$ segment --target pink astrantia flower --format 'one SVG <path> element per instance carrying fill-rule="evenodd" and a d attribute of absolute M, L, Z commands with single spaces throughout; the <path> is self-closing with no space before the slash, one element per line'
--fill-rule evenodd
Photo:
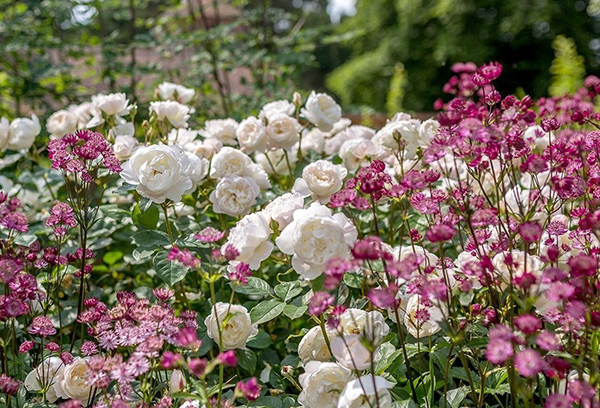
<path fill-rule="evenodd" d="M 323 313 L 328 307 L 332 305 L 334 301 L 334 297 L 330 294 L 326 292 L 319 291 L 315 292 L 309 302 L 309 313 L 313 315 L 319 315 Z"/>
<path fill-rule="evenodd" d="M 519 352 L 515 357 L 515 365 L 518 371 L 522 376 L 527 377 L 534 377 L 543 370 L 545 366 L 545 362 L 537 351 L 530 349 L 526 349 Z"/>

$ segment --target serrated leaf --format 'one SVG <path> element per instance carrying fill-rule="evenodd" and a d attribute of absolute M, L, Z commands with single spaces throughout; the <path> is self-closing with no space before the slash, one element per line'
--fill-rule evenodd
<path fill-rule="evenodd" d="M 283 314 L 292 320 L 296 319 L 301 318 L 308 309 L 308 307 L 306 306 L 298 306 L 300 307 L 293 305 L 285 305 L 285 306 L 283 310 Z"/>
<path fill-rule="evenodd" d="M 265 281 L 259 278 L 255 277 L 249 277 L 247 285 L 241 286 L 236 286 L 235 292 L 249 296 L 258 296 L 263 297 L 269 295 L 271 288 L 269 284 Z"/>
<path fill-rule="evenodd" d="M 451 408 L 459 408 L 462 402 L 469 393 L 469 388 L 466 386 L 462 386 L 453 390 L 449 390 L 446 394 L 446 400 L 448 404 Z"/>
<path fill-rule="evenodd" d="M 285 282 L 274 287 L 275 295 L 279 297 L 283 301 L 287 302 L 291 300 L 295 297 L 302 293 L 302 289 L 298 281 L 291 282 Z"/>
<path fill-rule="evenodd" d="M 167 234 L 161 231 L 145 230 L 146 231 L 141 231 L 133 235 L 132 240 L 138 247 L 149 248 L 162 247 L 170 245 L 170 240 Z"/>
<path fill-rule="evenodd" d="M 269 321 L 275 318 L 281 314 L 286 304 L 281 301 L 276 299 L 272 299 L 272 300 L 261 302 L 250 311 L 250 315 L 251 319 L 254 324 L 261 324 Z"/>
<path fill-rule="evenodd" d="M 177 262 L 173 262 L 167 259 L 167 251 L 160 251 L 154 258 L 154 268 L 158 276 L 167 284 L 171 286 L 184 279 L 189 269 Z"/>

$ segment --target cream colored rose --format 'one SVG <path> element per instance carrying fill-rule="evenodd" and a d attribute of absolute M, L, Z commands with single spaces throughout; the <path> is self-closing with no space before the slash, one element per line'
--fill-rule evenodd
<path fill-rule="evenodd" d="M 87 382 L 88 367 L 86 359 L 76 357 L 71 364 L 65 366 L 61 383 L 61 387 L 65 394 L 57 396 L 66 399 L 76 399 L 81 400 L 84 405 L 87 403 L 91 393 L 91 387 Z"/>
<path fill-rule="evenodd" d="M 271 220 L 276 221 L 280 230 L 283 230 L 293 219 L 293 215 L 296 210 L 303 208 L 304 203 L 304 199 L 300 193 L 287 193 L 278 197 L 266 206 L 264 210 L 265 215 Z"/>
<path fill-rule="evenodd" d="M 183 128 L 178 128 L 176 129 L 171 129 L 167 137 L 167 141 L 169 145 L 177 145 L 183 147 L 186 145 L 195 141 L 200 131 Z"/>
<path fill-rule="evenodd" d="M 114 116 L 117 122 L 124 122 L 122 116 L 129 114 L 131 109 L 129 101 L 124 93 L 115 93 L 107 95 L 103 94 L 98 94 L 92 97 L 92 100 L 88 107 L 91 118 L 85 127 L 91 128 L 95 127 L 105 122 L 104 116 Z"/>
<path fill-rule="evenodd" d="M 190 162 L 188 157 L 182 149 L 176 146 L 152 145 L 138 148 L 129 160 L 124 163 L 121 177 L 128 183 L 136 186 L 136 190 L 145 197 L 157 203 L 162 203 L 167 199 L 177 202 L 181 200 L 183 194 L 194 185 L 187 172 Z"/>
<path fill-rule="evenodd" d="M 306 129 L 303 131 L 301 144 L 302 154 L 307 155 L 312 152 L 320 154 L 323 153 L 325 146 L 325 133 L 316 128 L 309 130 Z"/>
<path fill-rule="evenodd" d="M 214 212 L 219 213 L 223 213 L 235 217 L 242 215 L 247 214 L 256 203 L 256 199 L 260 193 L 260 188 L 256 182 L 250 177 L 244 177 L 235 176 L 231 177 L 225 177 L 220 180 L 215 188 L 210 194 L 209 199 L 213 205 Z"/>
<path fill-rule="evenodd" d="M 255 336 L 258 332 L 257 326 L 252 324 L 249 313 L 246 308 L 240 305 L 233 305 L 228 303 L 218 302 L 211 309 L 211 314 L 205 318 L 205 323 L 208 336 L 216 342 L 222 350 L 227 350 L 240 348 L 244 348 L 249 337 Z M 221 336 L 219 336 L 219 325 L 221 328 Z"/>
<path fill-rule="evenodd" d="M 238 126 L 238 122 L 233 119 L 227 118 L 229 119 L 218 119 L 205 121 L 204 129 L 199 133 L 205 138 L 214 138 L 220 141 L 224 144 L 231 145 L 237 144 L 236 134 L 236 130 Z"/>
<path fill-rule="evenodd" d="M 32 115 L 31 119 L 27 118 L 19 118 L 12 121 L 10 125 L 10 136 L 7 149 L 12 150 L 20 150 L 29 149 L 33 144 L 36 137 L 41 133 L 41 126 L 38 118 L 36 115 Z"/>
<path fill-rule="evenodd" d="M 293 115 L 295 111 L 295 105 L 286 100 L 278 100 L 265 104 L 259 113 L 259 119 L 264 120 L 270 121 L 273 116 L 282 114 L 289 116 Z"/>
<path fill-rule="evenodd" d="M 211 159 L 214 155 L 220 151 L 223 146 L 222 142 L 217 139 L 213 138 L 209 138 L 202 140 L 194 140 L 191 142 L 184 145 L 183 148 L 188 151 L 202 158 Z"/>
<path fill-rule="evenodd" d="M 306 333 L 301 340 L 298 347 L 298 353 L 299 357 L 304 364 L 306 364 L 310 361 L 318 361 L 325 362 L 331 360 L 332 356 L 328 348 L 320 326 L 315 326 Z M 330 341 L 337 336 L 337 332 L 333 330 L 328 330 L 327 334 Z"/>
<path fill-rule="evenodd" d="M 284 229 L 276 240 L 276 244 L 282 252 L 292 256 L 292 265 L 297 273 L 308 279 L 314 279 L 322 274 L 328 261 L 334 258 L 347 258 L 351 247 L 357 239 L 357 231 L 355 227 L 345 215 L 340 213 L 332 215 L 331 210 L 321 204 L 313 203 L 309 208 L 296 210 L 293 215 L 293 221 Z"/>
<path fill-rule="evenodd" d="M 169 382 L 169 389 L 171 393 L 177 393 L 182 391 L 186 385 L 186 381 L 185 376 L 184 376 L 182 371 L 177 369 L 172 371 Z"/>
<path fill-rule="evenodd" d="M 377 148 L 370 139 L 352 139 L 343 143 L 339 150 L 339 155 L 342 160 L 342 163 L 348 171 L 354 172 L 364 165 L 368 164 L 367 158 L 376 157 L 377 153 Z"/>
<path fill-rule="evenodd" d="M 340 190 L 343 185 L 343 181 L 347 174 L 347 169 L 340 165 L 336 165 L 329 161 L 325 160 L 319 160 L 308 165 L 303 169 L 302 178 L 297 179 L 294 184 L 293 191 L 308 196 L 310 195 L 314 200 L 323 204 L 327 203 L 332 195 Z"/>
<path fill-rule="evenodd" d="M 50 133 L 50 138 L 52 139 L 59 138 L 67 134 L 75 132 L 77 130 L 78 120 L 77 116 L 72 112 L 68 110 L 63 109 L 55 112 L 47 119 L 46 126 L 47 131 Z"/>
<path fill-rule="evenodd" d="M 157 86 L 157 91 L 161 99 L 165 101 L 169 100 L 172 101 L 176 101 L 182 104 L 189 104 L 192 100 L 195 94 L 195 90 L 190 88 L 185 87 L 181 85 L 169 82 L 163 82 Z"/>
<path fill-rule="evenodd" d="M 135 137 L 135 129 L 133 123 L 129 122 L 110 129 L 108 136 L 114 140 L 113 146 L 116 157 L 121 160 L 126 160 L 131 156 L 139 144 Z"/>
<path fill-rule="evenodd" d="M 510 283 L 511 275 L 513 279 L 521 277 L 525 272 L 530 273 L 539 278 L 542 277 L 543 263 L 538 256 L 527 254 L 527 257 L 524 252 L 519 250 L 512 250 L 512 251 L 495 255 L 492 261 L 497 279 L 500 281 L 500 288 L 506 288 Z M 511 259 L 510 265 L 507 265 L 507 258 L 510 254 Z"/>
<path fill-rule="evenodd" d="M 339 395 L 348 382 L 353 379 L 352 372 L 338 364 L 329 362 L 310 361 L 305 366 L 305 373 L 299 376 L 299 380 L 302 390 L 298 397 L 298 401 L 301 406 L 308 408 L 326 408 L 337 407 Z"/>
<path fill-rule="evenodd" d="M 439 134 L 440 125 L 438 121 L 434 119 L 428 119 L 420 124 L 419 131 L 419 138 L 418 142 L 419 146 L 424 148 L 430 146 L 435 137 Z"/>
<path fill-rule="evenodd" d="M 210 178 L 217 179 L 230 176 L 245 176 L 248 168 L 253 162 L 249 156 L 237 149 L 226 146 L 221 149 L 218 153 L 214 155 L 211 161 Z"/>
<path fill-rule="evenodd" d="M 191 179 L 192 185 L 189 189 L 184 192 L 184 194 L 190 194 L 194 192 L 197 188 L 201 181 L 204 180 L 208 173 L 209 163 L 207 159 L 200 157 L 188 151 L 183 152 L 187 158 L 189 163 L 185 169 L 185 174 Z"/>
<path fill-rule="evenodd" d="M 393 386 L 389 381 L 379 376 L 374 376 L 369 374 L 349 382 L 342 391 L 339 397 L 337 408 L 371 408 L 375 407 L 382 408 L 392 408 L 392 397 L 389 391 Z"/>
<path fill-rule="evenodd" d="M 413 295 L 407 302 L 404 318 L 404 323 L 409 333 L 416 338 L 422 338 L 431 336 L 441 330 L 440 322 L 442 322 L 447 314 L 445 304 L 434 301 L 434 304 L 428 305 L 423 304 L 422 300 L 420 295 Z"/>
<path fill-rule="evenodd" d="M 0 151 L 4 151 L 6 148 L 9 142 L 10 134 L 10 123 L 8 119 L 4 117 L 0 117 Z"/>
<path fill-rule="evenodd" d="M 262 212 L 247 215 L 237 222 L 234 228 L 231 229 L 226 242 L 238 250 L 239 254 L 232 264 L 234 266 L 241 262 L 248 264 L 252 270 L 257 270 L 260 266 L 261 262 L 267 258 L 272 252 L 274 245 L 270 240 L 271 230 L 269 226 L 269 218 Z"/>
<path fill-rule="evenodd" d="M 419 130 L 420 122 L 417 120 L 412 119 L 408 120 L 390 121 L 380 130 L 372 138 L 374 144 L 380 146 L 383 150 L 391 152 L 396 152 L 400 150 L 399 140 L 403 143 L 404 149 L 404 157 L 409 159 L 415 157 L 419 143 Z"/>
<path fill-rule="evenodd" d="M 337 362 L 344 367 L 350 370 L 364 370 L 370 367 L 372 362 L 371 358 L 371 354 L 362 342 L 362 336 L 355 334 L 347 334 L 342 337 L 336 337 L 331 340 L 331 346 L 332 352 Z"/>
<path fill-rule="evenodd" d="M 390 330 L 382 314 L 378 311 L 366 311 L 354 308 L 348 308 L 340 317 L 340 328 L 343 334 L 348 335 L 353 334 L 362 336 L 368 341 L 376 346 L 380 344 L 384 337 L 388 334 Z"/>
<path fill-rule="evenodd" d="M 271 151 L 267 151 L 264 153 L 255 153 L 255 162 L 268 174 L 279 174 L 290 175 L 290 166 L 293 170 L 294 165 L 297 161 L 297 148 L 295 145 L 290 152 L 287 152 L 287 161 L 285 155 L 285 151 L 282 149 Z M 289 166 L 287 165 L 289 160 Z"/>
<path fill-rule="evenodd" d="M 90 102 L 84 102 L 78 105 L 71 105 L 67 108 L 69 112 L 73 113 L 77 119 L 77 123 L 76 128 L 78 129 L 82 129 L 86 127 L 91 118 L 91 114 L 90 110 L 91 104 Z"/>
<path fill-rule="evenodd" d="M 150 103 L 150 113 L 154 113 L 159 121 L 163 121 L 168 120 L 169 123 L 176 128 L 184 128 L 188 126 L 187 122 L 190 117 L 190 108 L 187 106 L 175 101 L 155 101 Z"/>
<path fill-rule="evenodd" d="M 264 152 L 267 147 L 267 134 L 266 129 L 261 120 L 253 116 L 251 116 L 242 121 L 236 129 L 236 137 L 240 146 L 244 151 L 246 153 L 250 154 L 256 152 Z"/>
<path fill-rule="evenodd" d="M 42 389 L 46 389 L 46 399 L 51 403 L 56 402 L 59 397 L 58 395 L 65 395 L 61 385 L 64 375 L 65 365 L 59 357 L 49 357 L 27 375 L 24 381 L 25 388 L 29 391 L 41 391 Z"/>
<path fill-rule="evenodd" d="M 275 114 L 270 117 L 269 122 L 266 128 L 267 138 L 267 147 L 271 149 L 291 149 L 299 140 L 299 134 L 301 127 L 296 119 L 284 114 Z"/>
<path fill-rule="evenodd" d="M 341 131 L 329 138 L 325 141 L 324 150 L 327 155 L 332 155 L 338 152 L 343 143 L 349 140 L 356 139 L 366 139 L 370 140 L 375 133 L 374 129 L 365 126 L 359 125 L 352 125 Z"/>
<path fill-rule="evenodd" d="M 304 107 L 301 111 L 302 115 L 310 122 L 317 126 L 321 130 L 325 132 L 332 130 L 334 124 L 340 120 L 342 115 L 342 110 L 332 97 L 324 93 L 317 93 L 313 90 L 310 94 Z"/>

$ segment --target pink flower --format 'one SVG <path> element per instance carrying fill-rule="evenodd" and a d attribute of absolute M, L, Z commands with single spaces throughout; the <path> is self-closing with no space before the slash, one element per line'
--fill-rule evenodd
<path fill-rule="evenodd" d="M 241 381 L 237 383 L 236 388 L 236 394 L 242 396 L 250 401 L 256 400 L 260 395 L 260 387 L 256 378 L 253 377 L 245 381 Z"/>
<path fill-rule="evenodd" d="M 525 222 L 518 227 L 518 231 L 521 237 L 524 241 L 529 243 L 538 242 L 542 236 L 543 230 L 539 224 L 535 222 Z"/>
<path fill-rule="evenodd" d="M 515 357 L 515 365 L 518 371 L 522 376 L 527 377 L 533 377 L 540 373 L 545 367 L 545 362 L 537 351 L 530 349 L 526 349 L 519 352 Z"/>
<path fill-rule="evenodd" d="M 224 238 L 225 232 L 220 231 L 212 227 L 207 227 L 198 233 L 193 236 L 200 241 L 206 243 L 213 243 L 218 241 Z"/>
<path fill-rule="evenodd" d="M 34 342 L 32 341 L 24 341 L 19 347 L 19 353 L 21 353 L 21 354 L 29 352 L 33 347 L 34 346 Z"/>
<path fill-rule="evenodd" d="M 536 344 L 542 349 L 548 351 L 556 351 L 560 350 L 560 343 L 558 337 L 554 333 L 547 331 L 541 331 L 536 338 Z"/>
<path fill-rule="evenodd" d="M 367 296 L 372 303 L 376 306 L 380 308 L 392 308 L 395 304 L 395 294 L 397 293 L 398 289 L 396 285 L 391 285 L 386 288 L 380 288 L 370 289 L 367 294 Z"/>
<path fill-rule="evenodd" d="M 571 397 L 563 394 L 554 393 L 549 395 L 546 399 L 544 407 L 547 408 L 571 408 L 573 405 L 573 401 Z"/>
<path fill-rule="evenodd" d="M 161 364 L 164 369 L 170 369 L 174 368 L 181 359 L 182 357 L 180 354 L 171 352 L 172 351 L 165 351 L 163 354 Z"/>
<path fill-rule="evenodd" d="M 431 242 L 436 243 L 434 242 L 446 241 L 450 240 L 455 234 L 454 228 L 446 224 L 438 224 L 431 227 L 425 234 L 427 239 Z"/>
<path fill-rule="evenodd" d="M 43 316 L 39 316 L 34 318 L 31 324 L 28 329 L 28 332 L 33 335 L 39 335 L 43 337 L 52 336 L 57 332 L 49 318 Z"/>
<path fill-rule="evenodd" d="M 220 353 L 217 357 L 217 358 L 223 365 L 231 367 L 235 367 L 237 364 L 237 359 L 234 350 L 227 350 L 227 351 Z"/>
<path fill-rule="evenodd" d="M 7 376 L 6 374 L 2 374 L 1 376 L 0 374 L 0 390 L 7 394 L 8 395 L 14 395 L 17 393 L 20 386 L 20 382 L 12 378 Z"/>
<path fill-rule="evenodd" d="M 314 293 L 313 297 L 309 300 L 309 313 L 313 315 L 319 315 L 323 313 L 328 307 L 332 305 L 334 301 L 334 297 L 330 294 L 326 292 L 319 291 Z"/>
<path fill-rule="evenodd" d="M 542 328 L 542 323 L 539 319 L 534 316 L 529 314 L 518 316 L 518 317 L 514 319 L 514 323 L 517 328 L 522 332 L 526 334 L 530 334 L 536 332 Z"/>
<path fill-rule="evenodd" d="M 195 375 L 199 377 L 203 375 L 206 369 L 207 365 L 207 361 L 206 359 L 194 358 L 195 359 L 191 359 L 189 363 L 189 368 L 191 372 Z"/>
<path fill-rule="evenodd" d="M 162 287 L 164 288 L 157 288 L 153 289 L 153 293 L 158 300 L 162 302 L 166 302 L 167 301 L 174 296 L 175 291 L 170 289 Z"/>

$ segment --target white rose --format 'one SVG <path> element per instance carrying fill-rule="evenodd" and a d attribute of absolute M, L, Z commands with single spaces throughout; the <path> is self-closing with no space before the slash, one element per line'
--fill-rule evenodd
<path fill-rule="evenodd" d="M 523 134 L 523 138 L 533 146 L 542 151 L 547 148 L 551 140 L 555 140 L 554 132 L 547 133 L 538 125 L 528 127 Z"/>
<path fill-rule="evenodd" d="M 197 156 L 209 159 L 219 152 L 223 146 L 222 142 L 217 139 L 213 138 L 208 138 L 201 141 L 199 140 L 194 140 L 191 142 L 184 145 L 183 148 L 192 153 L 196 154 Z"/>
<path fill-rule="evenodd" d="M 349 140 L 356 139 L 371 139 L 375 133 L 374 129 L 365 126 L 357 125 L 353 125 L 341 131 L 334 136 L 326 140 L 324 148 L 327 155 L 332 155 L 338 152 L 340 148 L 343 143 Z"/>
<path fill-rule="evenodd" d="M 321 130 L 327 132 L 333 129 L 334 124 L 340 120 L 342 115 L 342 110 L 332 97 L 324 93 L 317 93 L 313 90 L 309 96 L 304 108 L 301 111 L 302 115 L 309 121 L 315 125 Z"/>
<path fill-rule="evenodd" d="M 429 119 L 423 122 L 422 122 L 419 128 L 419 138 L 418 143 L 422 148 L 427 147 L 431 145 L 431 143 L 438 134 L 439 132 L 440 126 L 439 122 L 434 119 Z"/>
<path fill-rule="evenodd" d="M 132 136 L 127 136 L 123 135 L 121 136 L 117 136 L 114 141 L 114 152 L 116 157 L 120 160 L 125 160 L 129 158 L 132 154 L 135 149 L 138 145 L 137 140 Z"/>
<path fill-rule="evenodd" d="M 406 246 L 398 247 L 393 250 L 393 254 L 395 259 L 399 261 L 406 259 L 410 254 L 415 254 L 422 262 L 422 266 L 437 266 L 439 259 L 438 257 L 421 246 L 415 245 L 408 245 Z"/>
<path fill-rule="evenodd" d="M 189 162 L 188 166 L 185 169 L 185 174 L 189 177 L 192 182 L 192 186 L 183 193 L 185 194 L 190 194 L 194 192 L 199 184 L 206 176 L 208 174 L 209 162 L 207 159 L 198 156 L 186 150 L 184 153 L 186 155 Z"/>
<path fill-rule="evenodd" d="M 182 391 L 186 385 L 186 381 L 185 376 L 184 376 L 182 371 L 177 369 L 172 371 L 169 382 L 169 388 L 171 393 L 177 393 Z"/>
<path fill-rule="evenodd" d="M 59 357 L 49 357 L 27 375 L 24 381 L 25 388 L 29 391 L 39 391 L 43 389 L 47 389 L 46 396 L 48 402 L 53 403 L 59 398 L 57 394 L 64 395 L 61 384 L 63 379 L 65 365 Z"/>
<path fill-rule="evenodd" d="M 247 169 L 245 173 L 246 176 L 252 178 L 257 184 L 262 191 L 271 187 L 268 175 L 261 167 L 261 166 L 255 163 L 251 163 L 251 164 Z"/>
<path fill-rule="evenodd" d="M 428 306 L 422 304 L 420 295 L 415 294 L 408 300 L 404 316 L 404 323 L 409 333 L 416 338 L 421 338 L 428 337 L 440 331 L 441 327 L 439 323 L 445 319 L 444 315 L 447 315 L 445 306 L 443 303 L 435 304 Z M 424 315 L 429 315 L 427 320 L 417 318 L 419 314 Z M 443 307 L 443 311 L 439 306 Z"/>
<path fill-rule="evenodd" d="M 338 363 L 349 370 L 365 370 L 371 366 L 371 353 L 362 342 L 362 337 L 355 334 L 351 334 L 341 337 L 337 337 L 331 340 L 331 346 L 332 352 Z"/>
<path fill-rule="evenodd" d="M 91 118 L 86 127 L 90 128 L 95 127 L 103 123 L 104 123 L 104 116 L 115 116 L 117 122 L 123 121 L 121 117 L 130 113 L 131 107 L 129 105 L 129 101 L 124 93 L 114 93 L 109 95 L 99 94 L 92 97 L 92 101 L 89 106 L 89 111 Z"/>
<path fill-rule="evenodd" d="M 352 139 L 343 143 L 339 150 L 339 155 L 342 160 L 343 165 L 351 172 L 355 172 L 361 165 L 366 164 L 369 157 L 375 157 L 377 150 L 372 141 L 368 139 Z"/>
<path fill-rule="evenodd" d="M 195 94 L 195 89 L 187 88 L 181 85 L 169 82 L 164 82 L 159 84 L 157 88 L 158 93 L 161 99 L 165 101 L 169 100 L 178 102 L 182 104 L 189 104 L 192 100 Z"/>
<path fill-rule="evenodd" d="M 194 142 L 197 137 L 199 133 L 198 131 L 189 129 L 181 128 L 176 129 L 171 129 L 167 137 L 167 141 L 169 145 L 177 145 L 183 147 L 188 144 Z"/>
<path fill-rule="evenodd" d="M 327 346 L 322 330 L 319 326 L 315 326 L 306 333 L 301 340 L 298 347 L 298 353 L 299 357 L 304 364 L 314 360 L 324 362 L 331 360 L 332 356 Z M 327 334 L 330 341 L 337 336 L 337 332 L 334 330 L 327 330 Z"/>
<path fill-rule="evenodd" d="M 9 142 L 10 134 L 10 122 L 7 118 L 3 117 L 1 118 L 0 119 L 0 151 L 3 151 L 7 146 Z"/>
<path fill-rule="evenodd" d="M 269 219 L 276 221 L 280 230 L 282 230 L 292 221 L 294 212 L 299 209 L 303 208 L 304 204 L 304 199 L 300 193 L 287 193 L 278 197 L 267 205 L 264 210 Z"/>
<path fill-rule="evenodd" d="M 241 176 L 245 175 L 248 168 L 253 163 L 249 156 L 237 149 L 226 146 L 221 149 L 218 153 L 214 155 L 211 161 L 210 178 L 217 179 L 230 176 Z"/>
<path fill-rule="evenodd" d="M 291 149 L 299 140 L 299 134 L 301 127 L 296 119 L 284 114 L 276 114 L 271 117 L 266 128 L 267 138 L 267 147 L 273 149 L 277 149 L 281 148 L 286 149 Z"/>
<path fill-rule="evenodd" d="M 176 202 L 180 201 L 184 193 L 194 186 L 186 171 L 190 161 L 182 149 L 176 146 L 154 145 L 138 148 L 128 161 L 124 163 L 121 177 L 128 183 L 136 186 L 136 190 L 142 195 L 156 203 L 162 204 L 167 198 Z"/>
<path fill-rule="evenodd" d="M 63 109 L 55 112 L 49 117 L 46 123 L 46 128 L 50 135 L 51 139 L 59 138 L 67 134 L 75 132 L 77 130 L 78 120 L 77 116 L 72 112 L 68 110 Z"/>
<path fill-rule="evenodd" d="M 91 386 L 87 384 L 88 365 L 86 360 L 82 358 L 76 357 L 71 364 L 65 366 L 61 383 L 61 388 L 64 393 L 63 395 L 58 395 L 58 397 L 66 399 L 80 399 L 84 405 L 87 403 L 91 393 Z"/>
<path fill-rule="evenodd" d="M 314 200 L 324 204 L 328 202 L 331 196 L 342 188 L 343 184 L 343 180 L 347 174 L 347 169 L 340 165 L 336 165 L 329 161 L 325 160 L 319 160 L 310 164 L 303 169 L 302 178 L 297 179 L 293 187 L 293 191 L 308 196 L 310 195 Z"/>
<path fill-rule="evenodd" d="M 220 141 L 224 144 L 231 145 L 237 145 L 236 130 L 238 126 L 238 122 L 233 119 L 227 119 L 206 120 L 204 129 L 199 133 L 205 138 L 214 138 Z"/>
<path fill-rule="evenodd" d="M 510 283 L 512 273 L 512 279 L 522 277 L 525 272 L 530 273 L 538 278 L 542 277 L 543 263 L 538 256 L 526 254 L 520 250 L 512 250 L 512 251 L 495 255 L 492 261 L 497 277 L 500 281 L 500 288 L 506 288 Z M 505 259 L 509 254 L 512 259 L 511 266 L 506 265 Z"/>
<path fill-rule="evenodd" d="M 90 120 L 91 116 L 90 108 L 92 104 L 89 102 L 85 102 L 78 105 L 71 105 L 66 109 L 70 112 L 76 117 L 77 121 L 76 129 L 80 129 L 85 128 Z"/>
<path fill-rule="evenodd" d="M 393 152 L 399 151 L 400 147 L 397 138 L 402 139 L 404 146 L 404 158 L 413 158 L 416 154 L 419 143 L 419 130 L 420 122 L 417 120 L 408 120 L 390 121 L 372 137 L 373 143 L 380 146 L 383 150 Z"/>
<path fill-rule="evenodd" d="M 323 153 L 325 144 L 325 134 L 317 128 L 314 128 L 310 130 L 305 130 L 302 136 L 301 147 L 303 155 L 308 155 L 311 151 L 319 154 Z"/>
<path fill-rule="evenodd" d="M 276 240 L 276 244 L 282 252 L 292 256 L 292 265 L 296 271 L 306 279 L 314 279 L 322 274 L 328 261 L 334 258 L 347 258 L 351 247 L 357 239 L 357 231 L 355 227 L 345 215 L 340 213 L 332 215 L 331 210 L 321 204 L 313 203 L 309 208 L 296 210 L 293 215 L 293 221 L 284 229 Z"/>
<path fill-rule="evenodd" d="M 267 135 L 266 128 L 260 120 L 253 116 L 251 116 L 242 121 L 236 129 L 236 135 L 238 143 L 244 150 L 248 154 L 255 152 L 264 152 L 267 147 Z"/>
<path fill-rule="evenodd" d="M 348 308 L 340 317 L 340 328 L 343 334 L 348 335 L 360 335 L 376 346 L 378 346 L 383 339 L 390 331 L 389 326 L 385 323 L 385 319 L 379 311 L 366 311 L 354 308 Z"/>
<path fill-rule="evenodd" d="M 239 254 L 232 264 L 235 265 L 240 262 L 248 264 L 252 270 L 257 270 L 260 266 L 261 262 L 269 257 L 274 247 L 273 243 L 269 240 L 271 233 L 268 219 L 263 212 L 260 212 L 247 215 L 237 222 L 234 228 L 231 229 L 226 243 L 231 245 L 238 250 Z"/>
<path fill-rule="evenodd" d="M 290 169 L 297 161 L 297 148 L 295 145 L 287 155 L 287 161 L 286 159 L 284 150 L 280 149 L 263 153 L 256 153 L 255 156 L 256 163 L 268 174 L 277 174 L 290 175 Z M 288 167 L 288 160 L 290 165 Z"/>
<path fill-rule="evenodd" d="M 213 205 L 213 209 L 215 213 L 223 213 L 235 217 L 242 215 L 247 214 L 256 202 L 256 199 L 260 193 L 260 188 L 256 182 L 251 177 L 244 177 L 235 176 L 231 177 L 224 177 L 218 183 L 215 189 L 210 194 L 209 199 Z"/>
<path fill-rule="evenodd" d="M 240 305 L 233 305 L 228 303 L 218 302 L 211 309 L 211 313 L 205 320 L 208 336 L 221 346 L 221 350 L 227 350 L 240 348 L 244 348 L 249 337 L 255 336 L 258 332 L 257 326 L 252 324 L 249 313 L 246 308 Z M 221 336 L 219 336 L 219 325 L 221 325 Z M 226 324 L 224 324 L 225 320 L 229 315 Z"/>
<path fill-rule="evenodd" d="M 186 401 L 179 407 L 182 408 L 200 408 L 199 401 L 197 400 L 188 400 L 190 401 Z M 206 408 L 206 405 L 203 405 L 202 408 Z"/>
<path fill-rule="evenodd" d="M 353 379 L 352 372 L 338 364 L 329 362 L 310 361 L 305 367 L 305 373 L 299 376 L 299 381 L 303 389 L 298 397 L 298 401 L 303 407 L 310 408 L 326 408 L 337 407 L 339 394 L 349 381 Z"/>
<path fill-rule="evenodd" d="M 155 101 L 150 103 L 150 113 L 155 113 L 159 121 L 167 120 L 176 128 L 184 128 L 188 126 L 187 123 L 190 117 L 190 108 L 187 106 L 175 101 Z"/>
<path fill-rule="evenodd" d="M 37 115 L 32 115 L 31 119 L 27 118 L 19 118 L 12 121 L 10 125 L 10 135 L 9 142 L 6 149 L 13 150 L 29 149 L 33 144 L 35 139 L 41 131 L 41 127 Z"/>
<path fill-rule="evenodd" d="M 289 116 L 293 115 L 295 111 L 295 106 L 290 102 L 286 100 L 278 100 L 265 104 L 259 113 L 259 118 L 262 120 L 266 120 L 270 121 L 272 117 L 276 115 L 283 114 Z"/>
<path fill-rule="evenodd" d="M 349 382 L 342 391 L 339 397 L 337 408 L 392 408 L 392 397 L 389 391 L 394 385 L 381 376 L 365 375 Z"/>

